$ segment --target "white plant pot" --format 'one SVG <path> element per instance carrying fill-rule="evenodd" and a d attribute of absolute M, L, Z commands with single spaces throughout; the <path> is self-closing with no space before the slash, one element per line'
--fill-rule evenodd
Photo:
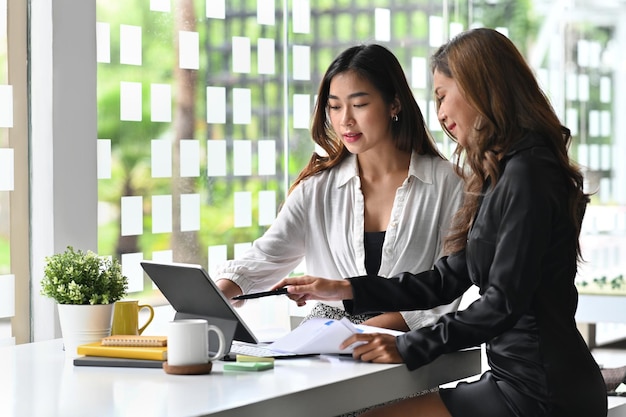
<path fill-rule="evenodd" d="M 65 352 L 68 357 L 77 357 L 77 346 L 81 344 L 96 342 L 110 335 L 113 309 L 113 303 L 109 304 L 87 305 L 57 304 Z"/>

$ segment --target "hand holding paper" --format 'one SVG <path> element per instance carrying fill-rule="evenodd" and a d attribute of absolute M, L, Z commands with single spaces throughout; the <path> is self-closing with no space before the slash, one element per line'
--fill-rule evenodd
<path fill-rule="evenodd" d="M 354 334 L 344 342 L 341 347 L 348 346 L 352 346 L 353 350 L 352 354 L 353 358 L 367 362 L 380 363 L 403 363 L 404 361 L 397 348 L 396 343 L 396 336 L 390 334 L 389 333 L 360 333 Z"/>

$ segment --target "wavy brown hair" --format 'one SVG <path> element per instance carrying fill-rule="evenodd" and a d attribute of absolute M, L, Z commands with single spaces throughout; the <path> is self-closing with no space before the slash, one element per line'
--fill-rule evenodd
<path fill-rule="evenodd" d="M 290 188 L 289 193 L 303 180 L 324 170 L 334 167 L 350 154 L 342 140 L 336 136 L 327 113 L 330 84 L 333 78 L 339 74 L 352 71 L 370 82 L 382 96 L 384 101 L 390 105 L 396 98 L 402 107 L 398 115 L 398 121 L 392 123 L 392 133 L 397 149 L 408 152 L 415 151 L 421 154 L 436 155 L 443 158 L 425 125 L 424 119 L 398 60 L 390 50 L 378 44 L 352 46 L 338 55 L 329 66 L 319 86 L 311 127 L 312 139 L 326 152 L 327 156 L 322 156 L 315 152 L 308 163 L 298 176 Z"/>
<path fill-rule="evenodd" d="M 454 152 L 457 173 L 465 179 L 465 201 L 454 219 L 451 232 L 443 243 L 446 254 L 464 249 L 472 221 L 478 209 L 480 196 L 486 181 L 490 180 L 490 187 L 495 186 L 501 173 L 499 156 L 507 152 L 513 144 L 529 133 L 533 133 L 542 137 L 553 152 L 568 181 L 569 209 L 572 222 L 579 236 L 582 217 L 589 198 L 583 191 L 583 175 L 579 168 L 567 155 L 571 139 L 570 131 L 561 124 L 548 99 L 540 88 L 532 71 L 519 51 L 507 37 L 493 29 L 481 28 L 463 32 L 439 48 L 432 56 L 430 69 L 455 80 L 466 100 L 479 114 L 479 121 L 470 144 L 465 149 L 458 144 Z M 577 246 L 577 255 L 580 260 L 580 247 Z M 450 135 L 442 122 L 442 128 Z M 436 99 L 438 111 L 440 103 Z"/>

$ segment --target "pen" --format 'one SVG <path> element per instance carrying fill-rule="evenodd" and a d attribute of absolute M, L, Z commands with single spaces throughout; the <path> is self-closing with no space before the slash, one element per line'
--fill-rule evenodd
<path fill-rule="evenodd" d="M 288 292 L 286 287 L 282 287 L 275 290 L 255 293 L 245 294 L 233 297 L 232 300 L 241 300 L 257 298 L 268 296 L 287 294 Z"/>

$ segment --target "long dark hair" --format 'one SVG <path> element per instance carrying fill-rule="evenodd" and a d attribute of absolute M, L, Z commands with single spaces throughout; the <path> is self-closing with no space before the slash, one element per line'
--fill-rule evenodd
<path fill-rule="evenodd" d="M 436 155 L 442 157 L 432 137 L 426 128 L 423 116 L 417 104 L 399 61 L 391 51 L 381 45 L 370 44 L 350 47 L 337 56 L 329 66 L 319 86 L 311 127 L 312 139 L 326 152 L 327 156 L 320 156 L 317 152 L 313 154 L 308 164 L 300 173 L 291 187 L 290 191 L 303 180 L 312 175 L 335 166 L 350 154 L 341 140 L 337 138 L 327 115 L 328 98 L 331 80 L 337 75 L 351 70 L 370 82 L 380 93 L 386 103 L 390 104 L 396 99 L 400 102 L 401 108 L 397 122 L 392 123 L 392 133 L 397 149 L 408 152 L 415 151 L 421 154 Z"/>
<path fill-rule="evenodd" d="M 471 222 L 478 208 L 480 195 L 486 180 L 494 187 L 500 175 L 499 155 L 505 153 L 516 142 L 529 132 L 533 132 L 541 136 L 552 150 L 564 174 L 568 178 L 570 215 L 578 236 L 580 232 L 580 223 L 589 197 L 583 191 L 583 175 L 579 168 L 567 155 L 571 139 L 570 131 L 561 124 L 549 101 L 539 86 L 532 71 L 519 51 L 507 37 L 493 29 L 481 28 L 464 32 L 439 48 L 432 57 L 430 69 L 455 80 L 468 103 L 479 113 L 480 121 L 473 140 L 465 149 L 458 145 L 455 151 L 457 173 L 465 178 L 466 194 L 463 205 L 454 220 L 451 234 L 445 240 L 444 247 L 447 253 L 464 249 Z M 580 259 L 580 246 L 576 252 Z"/>

